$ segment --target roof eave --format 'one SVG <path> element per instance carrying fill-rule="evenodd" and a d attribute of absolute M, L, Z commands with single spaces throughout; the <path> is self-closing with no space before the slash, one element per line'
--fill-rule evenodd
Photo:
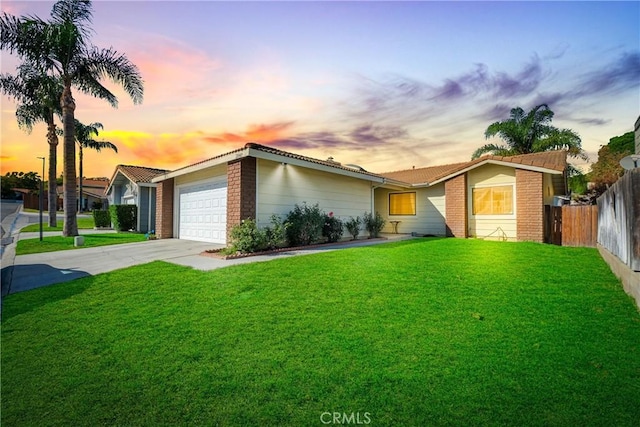
<path fill-rule="evenodd" d="M 524 164 L 492 159 L 486 159 L 485 161 L 479 162 L 457 171 L 446 175 L 427 184 L 430 185 L 434 185 L 448 180 L 454 177 L 486 164 L 492 164 L 511 167 L 519 169 L 523 169 L 531 171 L 553 174 L 554 175 L 562 175 L 565 170 L 558 170 L 531 165 Z M 422 185 L 424 184 L 414 184 L 414 186 Z"/>
<path fill-rule="evenodd" d="M 294 157 L 264 151 L 257 148 L 249 147 L 227 153 L 200 163 L 157 176 L 150 181 L 156 183 L 179 176 L 184 175 L 244 158 L 249 157 L 283 163 L 331 173 L 365 180 L 380 183 L 387 181 L 389 180 L 385 178 L 374 174 L 360 172 L 356 170 L 348 170 Z"/>
<path fill-rule="evenodd" d="M 254 148 L 249 148 L 248 156 L 266 160 L 287 164 L 288 164 L 331 173 L 379 183 L 384 183 L 387 179 L 381 176 L 369 173 L 365 173 L 354 170 L 348 170 L 343 168 L 335 167 L 298 158 L 274 153 L 267 152 Z"/>
<path fill-rule="evenodd" d="M 208 160 L 163 174 L 157 176 L 152 179 L 150 183 L 158 183 L 162 181 L 180 176 L 223 164 L 249 156 L 249 148 L 243 148 L 245 149 L 236 150 Z"/>

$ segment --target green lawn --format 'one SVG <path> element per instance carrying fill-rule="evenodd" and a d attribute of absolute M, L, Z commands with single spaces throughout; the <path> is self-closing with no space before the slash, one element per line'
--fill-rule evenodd
<path fill-rule="evenodd" d="M 69 250 L 117 244 L 145 241 L 146 239 L 145 234 L 135 233 L 106 233 L 104 234 L 93 234 L 83 235 L 85 242 L 83 246 L 79 247 L 74 247 L 74 237 L 52 236 L 44 237 L 41 242 L 38 238 L 18 240 L 16 247 L 16 255 L 23 255 L 37 253 L 51 252 L 63 250 Z"/>
<path fill-rule="evenodd" d="M 93 229 L 95 226 L 93 217 L 78 217 L 77 219 L 78 229 Z M 48 218 L 45 216 L 44 218 L 43 231 L 63 231 L 63 220 L 57 220 L 57 227 L 48 227 Z M 39 223 L 29 225 L 21 229 L 22 232 L 39 232 L 40 227 Z"/>
<path fill-rule="evenodd" d="M 2 322 L 2 425 L 182 425 L 321 426 L 337 412 L 377 425 L 410 426 L 458 425 L 481 426 L 636 426 L 640 412 L 640 313 L 594 249 L 451 239 L 423 239 L 231 267 L 208 272 L 157 262 L 6 297 Z"/>

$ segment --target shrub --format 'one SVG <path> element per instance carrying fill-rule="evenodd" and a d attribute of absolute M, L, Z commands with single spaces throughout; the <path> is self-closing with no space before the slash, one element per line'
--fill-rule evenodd
<path fill-rule="evenodd" d="M 265 228 L 267 240 L 268 248 L 273 249 L 285 246 L 287 241 L 287 237 L 286 232 L 288 223 L 283 223 L 280 217 L 274 214 L 271 217 L 271 225 Z"/>
<path fill-rule="evenodd" d="M 372 213 L 365 212 L 363 219 L 364 224 L 365 228 L 369 233 L 369 238 L 375 238 L 379 237 L 379 233 L 383 228 L 386 222 L 386 220 L 376 211 L 375 215 Z"/>
<path fill-rule="evenodd" d="M 322 232 L 325 221 L 325 215 L 317 203 L 312 206 L 308 206 L 306 202 L 301 205 L 296 204 L 293 210 L 287 216 L 285 223 L 287 224 L 286 229 L 287 238 L 289 245 L 294 246 L 307 245 L 319 241 L 322 236 Z"/>
<path fill-rule="evenodd" d="M 333 216 L 333 213 L 329 213 L 325 218 L 324 225 L 322 231 L 322 235 L 327 238 L 327 242 L 336 242 L 342 237 L 343 233 L 343 225 L 342 221 L 337 218 Z"/>
<path fill-rule="evenodd" d="M 137 218 L 137 205 L 111 205 L 109 208 L 110 215 L 113 226 L 117 231 L 126 231 L 135 230 L 136 226 Z"/>
<path fill-rule="evenodd" d="M 103 203 L 100 201 L 94 201 L 92 204 L 92 210 L 101 210 L 103 206 Z"/>
<path fill-rule="evenodd" d="M 111 219 L 109 211 L 95 210 L 93 212 L 94 223 L 96 228 L 107 228 L 111 226 Z"/>
<path fill-rule="evenodd" d="M 266 250 L 269 246 L 268 241 L 267 232 L 258 228 L 255 220 L 251 219 L 245 219 L 239 224 L 234 226 L 231 231 L 230 236 L 233 249 L 243 253 L 251 253 Z"/>
<path fill-rule="evenodd" d="M 360 227 L 362 223 L 360 217 L 356 217 L 356 218 L 351 217 L 350 220 L 346 221 L 345 226 L 347 230 L 351 235 L 352 236 L 352 240 L 356 240 L 360 232 Z"/>

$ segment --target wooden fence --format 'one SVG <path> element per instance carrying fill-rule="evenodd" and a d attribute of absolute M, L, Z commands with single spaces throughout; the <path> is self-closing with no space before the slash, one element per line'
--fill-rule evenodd
<path fill-rule="evenodd" d="M 633 270 L 640 271 L 640 169 L 635 169 L 627 172 L 611 187 L 597 199 L 599 211 L 598 243 L 621 260 L 625 264 Z"/>
<path fill-rule="evenodd" d="M 597 242 L 598 222 L 598 206 L 574 206 L 566 205 L 564 206 L 545 206 L 545 215 L 546 219 L 545 232 L 545 242 L 565 246 L 578 246 L 595 247 Z"/>
<path fill-rule="evenodd" d="M 39 194 L 27 193 L 29 194 L 23 194 L 23 207 L 26 208 L 38 210 L 39 208 Z M 47 193 L 45 193 L 43 209 L 44 211 L 48 211 L 48 198 Z M 57 210 L 63 210 L 63 203 L 62 198 L 57 198 Z"/>

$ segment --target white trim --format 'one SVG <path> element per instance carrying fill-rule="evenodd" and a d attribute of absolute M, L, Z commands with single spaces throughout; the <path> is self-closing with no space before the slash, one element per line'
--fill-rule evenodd
<path fill-rule="evenodd" d="M 248 156 L 248 149 L 244 149 L 235 151 L 204 161 L 200 163 L 160 175 L 155 177 L 150 181 L 153 183 L 157 183 L 168 179 L 198 171 L 230 162 L 231 161 L 240 159 Z"/>
<path fill-rule="evenodd" d="M 473 218 L 477 220 L 479 218 L 480 220 L 487 219 L 485 220 L 504 219 L 515 219 L 517 211 L 516 188 L 516 183 L 512 182 L 508 182 L 506 183 L 494 183 L 490 184 L 468 185 L 468 195 L 467 199 L 468 203 L 468 215 L 469 219 Z M 512 214 L 494 215 L 473 215 L 473 189 L 478 188 L 507 187 L 505 186 L 509 186 L 513 187 L 512 200 L 513 207 L 512 205 L 513 212 Z"/>
<path fill-rule="evenodd" d="M 381 177 L 377 177 L 370 174 L 366 174 L 355 171 L 346 170 L 305 160 L 287 156 L 266 152 L 252 148 L 249 148 L 248 156 L 280 163 L 284 163 L 307 168 L 340 175 L 348 176 L 354 178 L 383 183 L 385 179 Z"/>
<path fill-rule="evenodd" d="M 347 170 L 297 158 L 273 153 L 269 153 L 255 148 L 245 148 L 245 149 L 232 152 L 223 155 L 197 164 L 158 176 L 152 179 L 152 183 L 157 183 L 161 181 L 227 163 L 247 157 L 250 157 L 298 166 L 359 179 L 381 183 L 389 182 L 396 183 L 397 181 L 392 180 L 370 174 Z"/>
<path fill-rule="evenodd" d="M 413 187 L 425 187 L 434 185 L 448 180 L 456 176 L 467 172 L 478 167 L 488 164 L 492 164 L 510 167 L 516 169 L 520 169 L 556 175 L 561 175 L 565 172 L 546 168 L 535 166 L 518 163 L 488 159 L 460 170 L 432 182 L 412 184 Z"/>

